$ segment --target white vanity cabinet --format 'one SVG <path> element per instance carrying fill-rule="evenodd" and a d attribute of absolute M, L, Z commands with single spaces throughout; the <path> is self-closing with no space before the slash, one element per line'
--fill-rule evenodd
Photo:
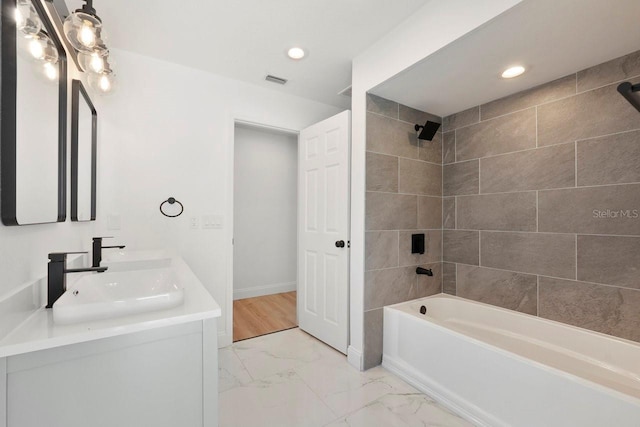
<path fill-rule="evenodd" d="M 194 322 L 18 355 L 0 359 L 0 371 L 4 370 L 6 413 L 6 427 L 140 427 L 145 426 L 164 427 L 217 427 L 217 333 L 215 319 Z"/>
<path fill-rule="evenodd" d="M 221 313 L 220 308 L 180 257 L 172 259 L 171 264 L 184 287 L 184 304 L 170 309 L 71 325 L 55 324 L 51 309 L 39 308 L 24 322 L 0 340 L 0 427 L 217 427 L 218 377 L 217 318 Z"/>

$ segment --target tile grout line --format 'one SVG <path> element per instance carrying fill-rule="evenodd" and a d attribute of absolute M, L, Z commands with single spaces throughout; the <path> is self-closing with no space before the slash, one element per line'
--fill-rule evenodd
<path fill-rule="evenodd" d="M 620 80 L 582 91 L 578 91 L 577 71 L 576 73 L 569 74 L 556 80 L 568 77 L 572 75 L 576 75 L 575 93 L 555 99 L 515 110 L 483 120 L 465 125 L 457 127 L 448 131 L 466 128 L 485 122 L 517 113 L 530 109 L 548 105 L 574 97 L 592 91 L 615 85 L 625 81 L 634 79 L 640 77 L 640 75 L 626 77 L 625 79 Z M 489 104 L 487 103 L 476 106 L 479 108 L 483 105 Z M 501 98 L 495 101 L 498 101 L 508 97 Z M 459 114 L 457 112 L 451 115 Z M 543 83 L 540 87 L 547 83 Z"/>
<path fill-rule="evenodd" d="M 371 111 L 367 110 L 366 113 L 368 114 L 372 114 L 381 117 L 386 118 L 392 120 L 399 120 L 395 118 L 384 114 L 373 111 Z"/>
<path fill-rule="evenodd" d="M 442 231 L 442 229 L 440 228 L 413 228 L 409 229 L 377 229 L 365 230 L 366 233 L 392 232 L 405 232 L 426 231 Z M 550 234 L 567 234 L 565 233 L 547 233 Z"/>
<path fill-rule="evenodd" d="M 535 134 L 536 144 L 536 148 L 539 148 L 539 139 L 538 134 L 539 136 L 538 117 L 538 106 L 536 106 L 535 109 Z"/>
<path fill-rule="evenodd" d="M 457 163 L 457 129 L 453 131 L 454 133 L 454 163 Z"/>
<path fill-rule="evenodd" d="M 539 314 L 540 308 L 539 310 L 540 302 L 540 296 L 539 298 L 540 291 L 540 287 L 539 282 L 540 276 L 538 275 L 536 275 L 536 289 L 537 293 L 536 298 L 536 316 L 540 317 L 539 316 Z"/>
<path fill-rule="evenodd" d="M 478 160 L 478 195 L 482 194 L 481 191 L 481 161 L 483 160 L 479 159 Z"/>
<path fill-rule="evenodd" d="M 578 187 L 578 143 L 576 140 L 574 143 L 574 185 L 577 189 Z"/>
<path fill-rule="evenodd" d="M 458 263 L 453 264 L 455 265 L 455 295 L 459 294 L 458 293 L 457 288 L 458 269 Z"/>
<path fill-rule="evenodd" d="M 465 160 L 458 160 L 457 156 L 455 161 L 446 165 L 449 165 L 483 159 L 490 159 L 498 157 L 533 151 L 537 150 L 550 149 L 555 147 L 587 141 L 606 138 L 628 133 L 639 132 L 640 128 L 631 129 L 602 135 L 593 136 L 572 141 L 559 142 L 559 143 L 539 146 L 501 153 L 492 154 Z M 385 154 L 383 153 L 379 153 L 373 152 L 377 154 Z"/>
<path fill-rule="evenodd" d="M 482 232 L 479 231 L 478 234 L 478 266 L 482 267 L 481 258 L 481 240 Z"/>
<path fill-rule="evenodd" d="M 444 209 L 444 154 L 444 133 L 443 131 L 442 144 L 442 160 L 443 166 L 441 169 L 441 199 L 443 212 L 442 214 L 440 240 L 440 252 L 441 274 L 441 292 L 444 293 L 444 229 L 445 222 Z M 456 146 L 455 148 L 456 134 L 454 129 L 453 133 L 454 141 L 454 160 L 455 158 L 455 154 Z M 454 225 L 455 227 L 456 205 L 454 196 Z M 443 125 L 444 123 L 444 116 L 443 118 Z"/>
<path fill-rule="evenodd" d="M 539 191 L 536 191 L 536 232 L 539 232 Z"/>
<path fill-rule="evenodd" d="M 443 231 L 452 231 L 475 232 L 501 233 L 522 234 L 554 235 L 576 235 L 594 237 L 608 237 L 631 238 L 637 239 L 640 238 L 640 234 L 628 235 L 630 234 L 600 234 L 577 232 L 558 232 L 544 231 L 540 232 L 534 231 L 510 230 L 475 229 L 446 229 Z M 374 231 L 395 231 L 393 230 L 371 230 Z M 433 231 L 437 231 L 439 229 L 430 229 Z M 412 230 L 404 230 L 408 232 Z"/>
<path fill-rule="evenodd" d="M 232 343 L 231 348 L 232 351 L 236 357 L 240 362 L 242 366 L 252 380 L 252 382 L 255 381 L 257 381 L 257 379 L 253 377 L 249 371 L 244 363 L 244 362 L 237 353 L 235 347 L 234 343 Z M 256 338 L 258 337 L 253 337 Z"/>
<path fill-rule="evenodd" d="M 331 423 L 345 418 L 347 418 L 337 414 L 331 407 L 305 380 L 293 367 L 292 370 L 300 380 L 318 399 L 329 411 L 332 414 L 336 417 Z"/>
<path fill-rule="evenodd" d="M 397 242 L 398 240 L 397 249 L 397 268 L 400 268 L 400 230 L 396 231 L 397 235 Z"/>
<path fill-rule="evenodd" d="M 425 262 L 414 264 L 405 264 L 396 266 L 379 268 L 375 269 L 366 270 L 365 273 L 377 272 L 381 271 L 385 271 L 397 269 L 405 269 L 410 267 L 425 266 L 429 266 L 437 264 L 443 261 L 434 260 L 436 261 L 433 261 Z"/>
<path fill-rule="evenodd" d="M 383 191 L 371 190 L 366 190 L 367 193 L 387 194 L 398 195 L 408 196 L 429 197 L 436 198 L 443 197 L 438 195 L 424 194 L 415 193 L 395 192 Z"/>
<path fill-rule="evenodd" d="M 602 286 L 610 288 L 621 289 L 631 291 L 640 292 L 640 288 L 634 288 L 625 286 L 588 281 L 584 280 L 579 280 L 570 278 L 562 277 L 551 276 L 543 274 L 519 271 L 496 267 L 490 266 L 483 266 L 472 264 L 463 263 L 458 261 L 443 261 L 449 263 L 455 263 L 461 265 L 501 271 L 506 272 L 513 273 L 521 275 L 534 276 L 538 276 L 542 278 L 547 278 L 557 280 L 572 282 L 582 283 L 590 285 Z"/>
<path fill-rule="evenodd" d="M 424 163 L 437 166 L 443 166 L 441 165 L 443 164 L 434 162 L 422 160 L 418 158 L 415 158 L 386 153 L 370 150 L 366 150 L 366 153 L 369 153 L 383 156 L 392 157 L 399 159 L 402 159 Z"/>
<path fill-rule="evenodd" d="M 399 157 L 394 158 L 397 160 L 397 183 L 398 181 L 397 187 L 397 191 L 399 195 L 401 186 L 400 179 L 401 175 L 400 170 L 400 161 Z"/>
<path fill-rule="evenodd" d="M 591 88 L 578 92 L 577 75 L 579 73 L 576 73 L 576 95 L 584 94 L 585 93 L 596 90 L 622 83 L 623 82 L 630 80 L 637 79 L 635 78 L 640 78 L 640 74 L 631 76 L 628 76 L 623 79 L 608 83 L 604 84 L 603 85 Z M 601 65 L 603 64 L 599 64 L 597 65 Z M 586 70 L 582 70 L 580 71 L 584 71 Z"/>
<path fill-rule="evenodd" d="M 457 229 L 457 220 L 458 216 L 457 211 L 457 202 L 458 196 L 454 196 L 454 229 L 458 230 Z"/>
<path fill-rule="evenodd" d="M 407 195 L 415 195 L 423 197 L 460 197 L 479 196 L 522 193 L 538 191 L 541 192 L 562 191 L 567 190 L 575 190 L 610 187 L 625 186 L 639 185 L 640 181 L 638 182 L 615 183 L 611 184 L 587 185 L 575 187 L 573 186 L 567 187 L 547 188 L 535 189 L 537 188 L 527 189 L 517 189 L 512 191 L 492 192 L 488 192 L 468 194 L 449 194 L 441 196 L 424 194 L 410 193 L 400 193 L 384 191 L 371 190 L 367 190 L 367 192 L 373 193 Z"/>
<path fill-rule="evenodd" d="M 577 282 L 578 278 L 578 234 L 575 234 L 575 279 Z"/>
<path fill-rule="evenodd" d="M 630 76 L 623 79 L 608 83 L 581 91 L 578 90 L 578 80 L 577 78 L 578 72 L 567 75 L 555 80 L 559 80 L 571 76 L 575 76 L 575 92 L 569 95 L 547 101 L 504 113 L 490 118 L 456 128 L 459 129 L 472 126 L 481 122 L 484 122 L 503 117 L 530 109 L 536 107 L 544 106 L 568 99 L 588 92 L 600 89 L 617 84 L 622 82 L 640 77 L 640 75 Z M 509 95 L 494 101 L 500 101 L 512 95 Z M 543 83 L 537 87 L 545 85 L 552 82 Z M 487 103 L 477 106 L 487 105 Z M 535 87 L 528 90 L 537 88 Z M 494 102 L 490 101 L 489 103 Z"/>
<path fill-rule="evenodd" d="M 581 142 L 588 141 L 590 141 L 596 139 L 603 139 L 608 137 L 615 136 L 623 134 L 636 132 L 640 131 L 640 128 L 635 128 L 633 129 L 625 130 L 603 135 L 601 135 L 590 137 L 579 139 L 575 141 L 579 143 Z"/>

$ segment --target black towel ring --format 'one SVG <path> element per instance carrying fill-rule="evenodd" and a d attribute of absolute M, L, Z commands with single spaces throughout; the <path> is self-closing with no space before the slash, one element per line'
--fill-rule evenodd
<path fill-rule="evenodd" d="M 177 200 L 173 197 L 169 197 L 168 199 L 161 203 L 159 208 L 161 213 L 165 216 L 168 217 L 172 218 L 180 216 L 184 211 L 184 207 L 182 203 Z M 180 205 L 180 212 L 174 215 L 170 215 L 166 213 L 163 210 L 163 206 L 167 203 L 171 204 L 172 206 L 175 202 L 176 203 Z"/>

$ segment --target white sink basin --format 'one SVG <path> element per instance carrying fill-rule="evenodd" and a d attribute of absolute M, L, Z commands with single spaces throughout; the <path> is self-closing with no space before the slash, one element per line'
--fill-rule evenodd
<path fill-rule="evenodd" d="M 161 250 L 130 251 L 126 250 L 103 250 L 101 266 L 108 266 L 110 272 L 121 271 L 126 271 L 161 268 L 169 267 L 171 263 L 171 257 L 165 252 Z"/>
<path fill-rule="evenodd" d="M 53 305 L 53 314 L 54 322 L 60 324 L 67 324 L 104 319 L 171 308 L 182 305 L 184 301 L 184 290 L 174 271 L 170 268 L 146 269 L 148 270 L 95 273 L 90 273 L 78 279 Z"/>

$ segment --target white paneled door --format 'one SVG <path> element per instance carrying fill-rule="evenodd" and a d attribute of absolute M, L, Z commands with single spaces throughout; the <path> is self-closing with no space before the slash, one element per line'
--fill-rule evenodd
<path fill-rule="evenodd" d="M 343 353 L 347 353 L 348 337 L 349 220 L 349 189 L 350 111 L 346 111 L 303 130 L 300 135 L 299 146 L 299 191 L 298 306 L 298 319 L 300 328 Z"/>

